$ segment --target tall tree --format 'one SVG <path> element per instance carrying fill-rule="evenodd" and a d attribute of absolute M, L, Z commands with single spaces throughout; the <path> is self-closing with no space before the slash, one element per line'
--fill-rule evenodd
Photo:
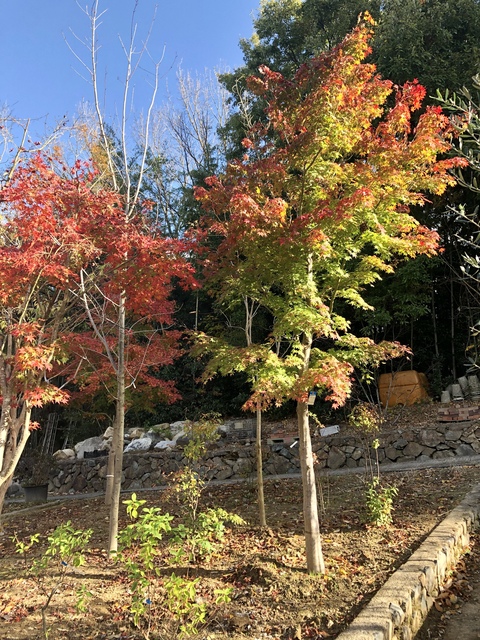
<path fill-rule="evenodd" d="M 424 203 L 423 191 L 441 193 L 455 181 L 447 171 L 460 162 L 454 159 L 438 161 L 436 157 L 449 149 L 450 125 L 438 108 L 428 107 L 413 128 L 411 116 L 419 110 L 426 91 L 415 81 L 398 89 L 378 76 L 373 65 L 365 63 L 372 34 L 371 19 L 367 14 L 363 22 L 337 47 L 299 67 L 292 81 L 262 66 L 261 76 L 249 79 L 249 89 L 266 99 L 268 123 L 258 123 L 243 142 L 245 153 L 242 159 L 230 163 L 224 175 L 208 178 L 207 188 L 196 189 L 205 211 L 204 232 L 216 236 L 217 248 L 207 256 L 208 274 L 220 297 L 246 296 L 269 311 L 274 322 L 267 342 L 234 349 L 227 341 L 200 335 L 200 346 L 212 353 L 209 372 L 255 371 L 254 391 L 247 405 L 263 407 L 293 399 L 297 404 L 307 562 L 308 572 L 324 572 L 317 508 L 314 467 L 308 417 L 308 394 L 316 389 L 336 407 L 344 403 L 350 392 L 354 364 L 383 361 L 402 352 L 398 343 L 375 344 L 372 340 L 354 335 L 340 309 L 346 305 L 359 309 L 368 308 L 361 291 L 392 270 L 394 261 L 435 252 L 438 235 L 422 226 L 410 215 L 409 206 Z M 386 106 L 392 96 L 393 107 Z"/>
<path fill-rule="evenodd" d="M 91 34 L 87 46 L 90 58 L 88 63 L 81 60 L 91 79 L 93 91 L 94 111 L 93 126 L 88 128 L 88 135 L 84 136 L 97 164 L 102 170 L 101 180 L 121 197 L 124 218 L 126 224 L 142 224 L 146 207 L 143 205 L 142 188 L 147 162 L 151 123 L 158 85 L 158 77 L 161 60 L 154 63 L 150 79 L 153 86 L 140 137 L 145 143 L 137 150 L 135 166 L 133 168 L 128 125 L 133 76 L 141 67 L 142 61 L 148 54 L 147 47 L 151 29 L 139 49 L 136 45 L 137 27 L 134 13 L 139 3 L 135 3 L 132 17 L 130 37 L 126 42 L 121 41 L 125 59 L 125 72 L 119 129 L 112 130 L 101 107 L 98 65 L 98 53 L 99 49 L 98 30 L 103 14 L 99 0 L 95 0 L 90 8 L 85 10 L 90 26 Z M 104 298 L 104 302 L 114 302 L 116 317 L 114 324 L 116 332 L 116 347 L 109 350 L 109 338 L 104 330 L 105 326 L 101 319 L 97 321 L 94 310 L 98 307 L 96 300 L 83 295 L 86 311 L 92 327 L 107 352 L 116 380 L 114 431 L 108 475 L 114 482 L 108 482 L 106 496 L 110 506 L 109 533 L 109 552 L 116 553 L 123 462 L 126 398 L 127 384 L 134 384 L 135 380 L 127 381 L 128 374 L 127 360 L 128 308 L 132 308 L 127 297 L 127 291 L 134 301 L 136 296 L 133 290 L 128 291 L 128 267 L 135 258 L 126 237 L 124 242 L 125 288 L 114 292 L 116 297 L 109 296 L 107 291 L 98 291 Z M 172 274 L 167 265 L 174 263 L 165 252 L 166 265 L 158 266 L 158 270 L 166 267 L 165 274 L 168 281 Z M 154 289 L 148 289 L 144 292 L 154 297 Z M 167 283 L 160 290 L 170 292 Z M 186 267 L 183 274 L 187 275 L 189 271 Z M 116 139 L 119 144 L 112 144 Z"/>

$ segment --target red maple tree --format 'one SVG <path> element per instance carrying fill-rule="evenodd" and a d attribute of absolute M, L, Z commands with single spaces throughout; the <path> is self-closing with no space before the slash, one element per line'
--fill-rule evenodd
<path fill-rule="evenodd" d="M 173 277 L 184 283 L 190 279 L 190 272 L 181 253 L 184 245 L 153 236 L 141 218 L 129 221 L 125 218 L 120 197 L 107 189 L 96 188 L 96 170 L 88 163 L 77 161 L 71 169 L 40 154 L 15 169 L 11 180 L 0 194 L 3 215 L 0 245 L 0 390 L 2 404 L 0 419 L 0 513 L 6 490 L 32 430 L 38 426 L 31 421 L 32 409 L 51 402 L 64 403 L 68 402 L 68 393 L 56 384 L 59 374 L 68 380 L 80 375 L 82 359 L 87 362 L 108 360 L 110 347 L 101 334 L 88 327 L 88 313 L 96 323 L 114 323 L 113 299 L 122 291 L 128 291 L 128 313 L 144 323 L 149 322 L 150 338 L 140 351 L 134 339 L 131 344 L 130 374 L 133 381 L 141 374 L 146 383 L 157 384 L 153 369 L 171 362 L 176 353 L 176 334 L 167 335 L 161 328 L 171 325 L 174 305 L 170 298 Z M 113 372 L 102 371 L 102 367 L 90 367 L 91 385 L 103 383 Z M 173 386 L 165 383 L 164 394 L 175 396 Z M 87 314 L 84 304 L 86 298 L 92 303 Z"/>

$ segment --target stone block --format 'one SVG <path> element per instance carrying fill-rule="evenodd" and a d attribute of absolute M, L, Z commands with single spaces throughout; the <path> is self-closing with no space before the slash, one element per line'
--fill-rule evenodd
<path fill-rule="evenodd" d="M 472 442 L 471 441 L 471 446 L 474 450 L 476 454 L 479 454 L 480 452 L 480 441 L 476 440 Z"/>
<path fill-rule="evenodd" d="M 76 455 L 78 459 L 83 459 L 86 451 L 90 452 L 107 450 L 108 446 L 102 437 L 93 437 L 85 440 L 76 444 L 74 448 Z"/>
<path fill-rule="evenodd" d="M 422 455 L 424 456 L 431 457 L 435 451 L 437 449 L 430 447 L 424 446 L 422 450 Z"/>
<path fill-rule="evenodd" d="M 229 478 L 232 477 L 233 473 L 233 469 L 229 466 L 225 466 L 217 471 L 214 477 L 218 480 L 224 480 Z"/>
<path fill-rule="evenodd" d="M 469 444 L 465 443 L 458 445 L 455 450 L 455 454 L 458 456 L 468 456 L 475 455 L 475 450 Z"/>
<path fill-rule="evenodd" d="M 390 612 L 392 616 L 392 620 L 395 627 L 399 627 L 403 622 L 405 618 L 405 613 L 399 605 L 394 603 L 390 603 L 389 608 Z"/>
<path fill-rule="evenodd" d="M 450 450 L 444 450 L 440 451 L 436 451 L 432 457 L 435 459 L 444 459 L 446 458 L 455 457 L 455 454 Z"/>
<path fill-rule="evenodd" d="M 418 438 L 420 443 L 428 447 L 435 447 L 442 442 L 443 438 L 443 434 L 437 430 L 433 429 L 424 429 L 420 431 Z"/>
<path fill-rule="evenodd" d="M 84 490 L 86 488 L 87 484 L 87 480 L 84 476 L 80 475 L 78 475 L 73 482 L 70 488 L 74 488 L 75 492 L 80 492 Z"/>
<path fill-rule="evenodd" d="M 133 440 L 127 446 L 124 450 L 124 453 L 127 453 L 135 451 L 138 452 L 144 451 L 148 451 L 152 445 L 152 441 L 150 437 L 138 438 L 140 439 Z"/>
<path fill-rule="evenodd" d="M 433 457 L 423 454 L 416 458 L 416 462 L 430 462 L 432 458 Z"/>
<path fill-rule="evenodd" d="M 403 454 L 406 456 L 411 456 L 415 458 L 420 455 L 423 451 L 423 447 L 419 443 L 412 441 L 408 443 L 408 444 L 403 450 Z"/>
<path fill-rule="evenodd" d="M 407 446 L 408 442 L 404 437 L 401 437 L 393 443 L 393 447 L 397 448 L 395 449 L 403 450 L 403 448 Z"/>
<path fill-rule="evenodd" d="M 346 460 L 346 455 L 342 450 L 337 447 L 332 447 L 328 455 L 327 466 L 331 469 L 337 469 L 341 467 L 345 464 Z"/>
<path fill-rule="evenodd" d="M 385 451 L 386 457 L 391 461 L 395 461 L 400 457 L 402 456 L 402 452 L 397 448 L 393 446 L 392 447 L 388 447 Z"/>
<path fill-rule="evenodd" d="M 363 454 L 363 450 L 360 448 L 356 448 L 352 454 L 351 453 L 351 458 L 358 461 L 362 456 Z"/>
<path fill-rule="evenodd" d="M 459 428 L 461 429 L 448 429 L 445 434 L 445 441 L 453 441 L 460 440 L 461 437 L 463 433 L 463 429 Z"/>
<path fill-rule="evenodd" d="M 402 640 L 413 640 L 412 632 L 411 631 L 409 626 L 408 625 L 404 625 L 401 630 L 401 636 Z"/>

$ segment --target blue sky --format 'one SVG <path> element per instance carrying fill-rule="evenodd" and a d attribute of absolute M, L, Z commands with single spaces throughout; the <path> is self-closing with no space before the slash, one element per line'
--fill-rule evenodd
<path fill-rule="evenodd" d="M 89 55 L 76 38 L 88 39 L 89 22 L 82 10 L 92 3 L 88 0 L 36 0 L 0 0 L 0 105 L 7 105 L 15 117 L 45 120 L 51 125 L 64 115 L 73 116 L 82 98 L 91 101 L 91 86 L 80 74 L 85 72 L 68 47 L 65 38 L 84 60 Z M 250 37 L 253 30 L 253 19 L 260 0 L 139 0 L 137 11 L 138 43 L 146 36 L 155 7 L 157 12 L 149 47 L 152 58 L 157 61 L 165 50 L 161 71 L 159 104 L 166 94 L 166 86 L 173 90 L 175 86 L 175 75 L 179 62 L 185 71 L 202 73 L 205 68 L 212 69 L 220 67 L 233 69 L 243 62 L 238 44 L 241 37 Z M 98 34 L 101 47 L 99 58 L 99 74 L 105 83 L 102 93 L 105 97 L 107 115 L 112 116 L 118 107 L 124 76 L 125 60 L 118 37 L 119 33 L 128 43 L 135 0 L 100 0 L 100 10 L 106 10 Z M 146 109 L 150 93 L 148 76 L 139 72 L 134 81 L 134 104 L 137 111 Z"/>

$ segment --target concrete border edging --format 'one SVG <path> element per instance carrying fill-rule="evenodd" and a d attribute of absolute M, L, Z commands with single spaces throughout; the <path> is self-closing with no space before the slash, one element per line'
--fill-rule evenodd
<path fill-rule="evenodd" d="M 480 517 L 480 483 L 471 491 L 457 507 L 453 509 L 403 565 L 392 575 L 344 632 L 338 636 L 336 640 L 412 640 L 424 622 L 435 598 L 438 596 L 447 571 L 453 569 L 469 544 L 470 533 L 478 524 Z"/>

